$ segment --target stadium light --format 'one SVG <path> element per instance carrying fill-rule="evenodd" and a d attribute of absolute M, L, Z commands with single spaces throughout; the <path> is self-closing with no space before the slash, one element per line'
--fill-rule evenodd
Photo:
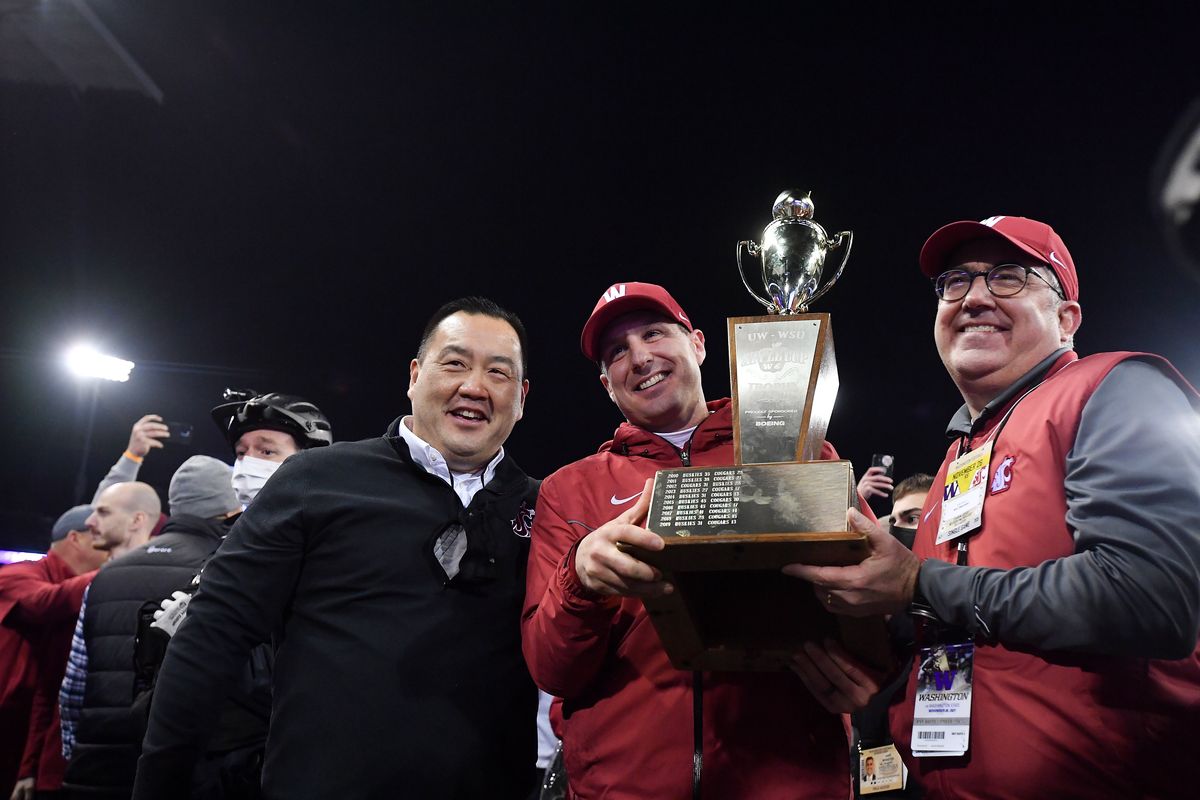
<path fill-rule="evenodd" d="M 64 360 L 67 367 L 76 376 L 84 378 L 96 378 L 118 382 L 125 382 L 129 380 L 130 374 L 135 366 L 133 362 L 100 353 L 91 346 L 80 344 L 67 349 Z"/>

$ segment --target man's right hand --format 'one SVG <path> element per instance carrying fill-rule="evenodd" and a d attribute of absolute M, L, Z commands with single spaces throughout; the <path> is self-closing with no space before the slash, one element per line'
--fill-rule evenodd
<path fill-rule="evenodd" d="M 654 479 L 648 479 L 637 503 L 619 516 L 603 525 L 582 539 L 577 548 L 575 558 L 576 571 L 582 583 L 589 589 L 600 594 L 645 597 L 654 597 L 673 592 L 673 587 L 662 579 L 661 573 L 650 565 L 638 560 L 620 548 L 621 544 L 630 545 L 647 550 L 661 550 L 665 545 L 661 537 L 641 526 L 648 512 Z"/>
<path fill-rule="evenodd" d="M 34 800 L 35 794 L 35 780 L 32 776 L 18 780 L 15 785 L 9 800 Z"/>
<path fill-rule="evenodd" d="M 820 704 L 829 711 L 836 714 L 852 713 L 864 709 L 872 697 L 881 689 L 885 676 L 857 661 L 836 641 L 827 638 L 823 643 L 805 642 L 801 651 L 794 655 L 791 667 Z"/>
<path fill-rule="evenodd" d="M 872 466 L 867 470 L 858 483 L 857 488 L 860 495 L 869 500 L 872 496 L 889 497 L 894 487 L 893 479 L 887 475 L 884 467 Z"/>
<path fill-rule="evenodd" d="M 151 449 L 164 447 L 161 439 L 168 438 L 169 432 L 161 417 L 154 414 L 147 414 L 134 423 L 127 448 L 128 452 L 143 459 Z"/>

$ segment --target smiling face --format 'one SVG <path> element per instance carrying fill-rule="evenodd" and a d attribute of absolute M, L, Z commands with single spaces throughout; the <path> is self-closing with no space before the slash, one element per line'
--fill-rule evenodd
<path fill-rule="evenodd" d="M 699 329 L 688 333 L 677 323 L 653 311 L 635 311 L 616 318 L 600 336 L 601 382 L 612 399 L 630 423 L 654 432 L 673 432 L 697 425 L 708 415 L 701 381 L 700 366 L 705 358 L 704 335 Z"/>
<path fill-rule="evenodd" d="M 458 472 L 473 471 L 489 462 L 506 440 L 522 414 L 528 383 L 521 373 L 522 355 L 516 330 L 504 320 L 480 314 L 457 312 L 441 321 L 426 345 L 424 359 L 411 361 L 408 395 L 413 404 L 412 431 L 445 457 L 449 468 Z"/>
<path fill-rule="evenodd" d="M 935 341 L 944 365 L 961 392 L 972 414 L 977 415 L 983 406 L 1057 349 L 1070 342 L 1081 321 L 1080 305 L 1074 301 L 1062 301 L 1044 281 L 1031 276 L 1025 287 L 1013 297 L 997 298 L 988 291 L 982 277 L 973 281 L 967 295 L 962 300 L 951 302 L 939 301 L 934 326 Z M 1012 246 L 998 240 L 982 239 L 962 245 L 947 261 L 945 268 L 981 272 L 1001 263 L 1015 263 L 1033 267 L 1042 265 Z"/>

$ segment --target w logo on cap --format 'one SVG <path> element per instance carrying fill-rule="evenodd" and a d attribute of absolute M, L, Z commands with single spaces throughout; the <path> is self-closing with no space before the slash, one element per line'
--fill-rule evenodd
<path fill-rule="evenodd" d="M 1005 215 L 998 216 L 989 217 L 980 221 L 980 224 L 990 227 L 993 227 L 999 222 L 1005 218 Z"/>
<path fill-rule="evenodd" d="M 602 299 L 607 303 L 626 295 L 627 288 L 626 284 L 617 284 L 612 286 L 604 292 Z"/>

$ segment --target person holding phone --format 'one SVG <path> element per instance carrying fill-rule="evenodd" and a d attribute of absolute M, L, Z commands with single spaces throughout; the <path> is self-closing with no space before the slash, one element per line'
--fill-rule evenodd
<path fill-rule="evenodd" d="M 887 454 L 873 454 L 871 465 L 859 481 L 857 486 L 859 494 L 869 501 L 876 497 L 885 497 L 890 496 L 894 488 L 893 478 L 894 464 L 894 456 Z"/>
<path fill-rule="evenodd" d="M 259 393 L 254 390 L 225 389 L 223 402 L 212 410 L 213 419 L 233 450 L 235 460 L 231 481 L 242 507 L 248 506 L 268 479 L 285 459 L 302 450 L 331 444 L 333 440 L 330 422 L 316 405 L 299 396 L 279 393 Z M 93 500 L 113 484 L 136 481 L 142 464 L 151 451 L 162 448 L 167 444 L 190 444 L 193 428 L 187 423 L 165 421 L 161 415 L 151 413 L 143 416 L 132 425 L 127 447 L 97 487 Z M 161 530 L 165 515 L 154 532 Z"/>

